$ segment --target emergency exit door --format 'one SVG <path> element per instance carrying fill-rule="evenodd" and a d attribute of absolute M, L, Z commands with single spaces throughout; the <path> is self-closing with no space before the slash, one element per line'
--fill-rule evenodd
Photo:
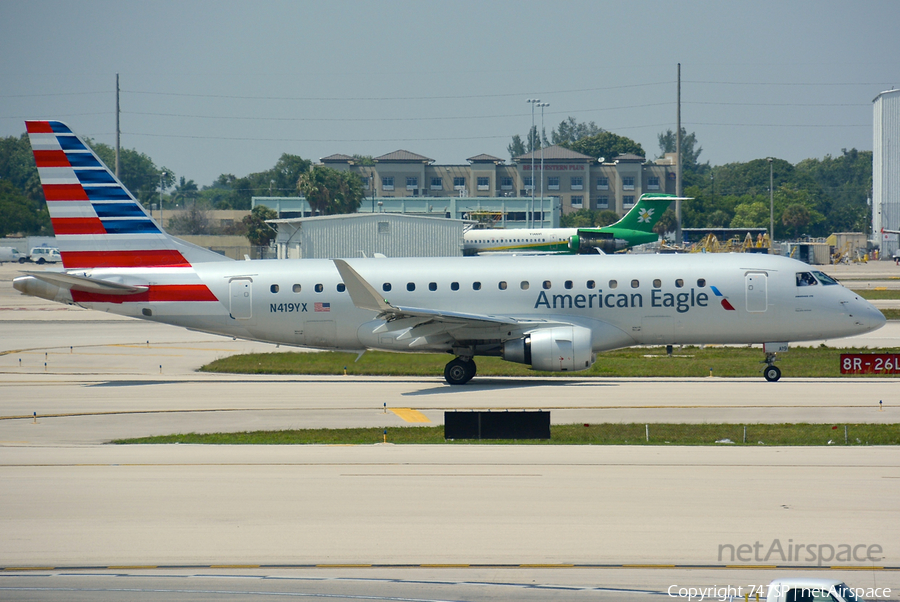
<path fill-rule="evenodd" d="M 230 313 L 232 318 L 237 319 L 250 319 L 252 316 L 252 279 L 248 278 L 239 278 L 230 280 Z"/>
<path fill-rule="evenodd" d="M 748 312 L 765 312 L 768 306 L 767 291 L 767 273 L 763 272 L 746 273 L 745 279 L 746 291 L 746 307 Z"/>

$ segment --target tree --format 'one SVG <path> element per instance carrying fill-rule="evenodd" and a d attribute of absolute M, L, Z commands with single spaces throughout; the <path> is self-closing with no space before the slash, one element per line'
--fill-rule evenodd
<path fill-rule="evenodd" d="M 510 144 L 507 149 L 510 154 L 511 159 L 514 159 L 519 156 L 526 154 L 525 145 L 522 139 L 519 135 L 514 135 Z"/>
<path fill-rule="evenodd" d="M 676 216 L 673 208 L 669 206 L 654 226 L 653 231 L 663 237 L 667 232 L 675 232 L 677 228 Z"/>
<path fill-rule="evenodd" d="M 167 221 L 166 229 L 170 234 L 179 235 L 206 235 L 215 233 L 209 218 L 209 213 L 205 207 L 194 203 L 189 209 L 172 218 Z"/>
<path fill-rule="evenodd" d="M 786 207 L 783 212 L 781 218 L 782 224 L 787 227 L 793 229 L 795 239 L 801 230 L 811 223 L 811 215 L 809 209 L 802 204 L 794 203 Z"/>
<path fill-rule="evenodd" d="M 186 180 L 183 175 L 171 196 L 172 201 L 185 208 L 193 204 L 195 200 L 199 197 L 199 192 L 198 187 L 193 180 Z"/>
<path fill-rule="evenodd" d="M 245 216 L 242 221 L 248 231 L 246 235 L 251 244 L 255 246 L 268 246 L 277 233 L 275 229 L 270 225 L 265 220 L 276 219 L 278 214 L 273 210 L 262 205 L 258 205 L 251 210 L 250 215 Z"/>
<path fill-rule="evenodd" d="M 602 157 L 610 159 L 622 154 L 630 153 L 644 157 L 645 153 L 640 144 L 626 137 L 617 135 L 607 131 L 603 131 L 597 134 L 580 139 L 574 142 L 561 144 L 565 148 L 596 158 Z"/>
<path fill-rule="evenodd" d="M 745 228 L 764 227 L 768 225 L 770 213 L 768 205 L 757 201 L 758 202 L 743 203 L 736 206 L 734 218 L 732 219 L 730 227 L 735 228 Z"/>
<path fill-rule="evenodd" d="M 702 152 L 702 147 L 697 146 L 696 133 L 687 134 L 686 130 L 682 126 L 681 134 L 682 166 L 684 170 L 688 170 L 695 171 L 699 165 L 699 157 Z M 665 133 L 658 134 L 658 140 L 661 158 L 667 153 L 675 153 L 677 148 L 676 134 L 669 128 Z"/>
<path fill-rule="evenodd" d="M 583 138 L 596 135 L 604 131 L 592 121 L 588 123 L 578 123 L 574 117 L 569 116 L 558 125 L 557 128 L 551 131 L 551 139 L 553 144 L 560 144 L 573 143 Z"/>
<path fill-rule="evenodd" d="M 8 180 L 0 179 L 0 238 L 12 234 L 37 235 L 37 234 L 48 235 L 52 234 L 49 216 L 46 207 L 42 207 L 40 203 L 25 196 Z"/>
<path fill-rule="evenodd" d="M 592 210 L 584 208 L 560 217 L 560 223 L 561 227 L 570 228 L 579 228 L 602 227 L 615 223 L 620 219 L 617 213 L 611 210 Z"/>
<path fill-rule="evenodd" d="M 353 213 L 357 211 L 364 195 L 364 190 L 360 177 L 354 173 L 339 171 L 324 166 L 314 166 L 311 170 L 301 175 L 297 182 L 297 189 L 306 199 L 315 213 L 322 215 Z"/>

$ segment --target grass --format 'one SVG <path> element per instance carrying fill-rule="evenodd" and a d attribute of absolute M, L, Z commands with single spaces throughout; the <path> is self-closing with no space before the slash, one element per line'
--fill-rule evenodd
<path fill-rule="evenodd" d="M 900 289 L 853 289 L 853 292 L 868 300 L 895 300 L 900 299 Z"/>
<path fill-rule="evenodd" d="M 813 446 L 844 445 L 844 425 L 802 424 L 746 424 L 747 439 L 744 444 L 744 425 L 728 424 L 650 424 L 648 441 L 644 424 L 580 424 L 551 426 L 551 440 L 461 440 L 445 441 L 443 426 L 421 427 L 404 427 L 387 429 L 387 442 L 394 444 L 511 444 L 602 445 L 757 446 Z M 384 439 L 384 428 L 355 428 L 351 429 L 314 429 L 204 434 L 195 433 L 117 440 L 115 444 L 158 444 L 267 445 L 308 444 L 361 445 L 382 443 Z M 900 445 L 900 424 L 848 424 L 848 445 Z M 716 443 L 727 439 L 733 443 Z"/>
<path fill-rule="evenodd" d="M 636 347 L 601 353 L 592 368 L 581 372 L 547 373 L 534 371 L 525 366 L 490 357 L 477 357 L 478 376 L 617 377 L 703 377 L 711 375 L 721 377 L 760 377 L 764 354 L 759 347 L 676 347 L 672 358 L 667 356 L 663 347 Z M 356 354 L 333 352 L 314 353 L 294 352 L 237 355 L 217 360 L 202 367 L 201 371 L 218 373 L 340 375 L 345 371 L 352 375 L 407 376 L 440 376 L 451 356 L 444 354 L 405 354 L 371 351 L 355 362 Z M 819 346 L 811 348 L 798 347 L 780 355 L 778 365 L 785 375 L 793 377 L 840 377 L 840 353 L 873 353 L 872 349 L 838 349 Z M 880 353 L 900 353 L 900 347 L 876 350 Z"/>

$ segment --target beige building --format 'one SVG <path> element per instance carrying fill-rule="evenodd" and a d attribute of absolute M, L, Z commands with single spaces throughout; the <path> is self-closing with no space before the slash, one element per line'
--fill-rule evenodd
<path fill-rule="evenodd" d="M 628 154 L 609 159 L 594 158 L 559 146 L 551 146 L 516 158 L 509 164 L 500 158 L 484 154 L 469 157 L 466 165 L 435 165 L 433 159 L 404 150 L 399 150 L 374 158 L 374 165 L 360 165 L 350 156 L 338 154 L 322 158 L 321 164 L 335 169 L 352 171 L 362 177 L 367 195 L 382 198 L 409 197 L 465 197 L 469 198 L 528 197 L 549 197 L 559 202 L 562 215 L 584 208 L 595 210 L 609 209 L 623 215 L 643 193 L 675 193 L 675 167 L 672 155 L 651 164 L 639 156 Z"/>

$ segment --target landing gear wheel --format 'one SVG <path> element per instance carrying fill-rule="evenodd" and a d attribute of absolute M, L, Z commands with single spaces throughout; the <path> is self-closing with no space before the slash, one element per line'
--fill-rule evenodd
<path fill-rule="evenodd" d="M 457 358 L 447 363 L 445 367 L 444 374 L 445 380 L 451 385 L 461 385 L 466 383 L 474 377 L 476 373 L 476 366 L 474 361 L 470 360 L 467 361 Z"/>
<path fill-rule="evenodd" d="M 764 369 L 763 374 L 765 378 L 768 382 L 775 382 L 779 380 L 781 376 L 781 372 L 779 368 L 773 365 L 769 365 Z"/>

